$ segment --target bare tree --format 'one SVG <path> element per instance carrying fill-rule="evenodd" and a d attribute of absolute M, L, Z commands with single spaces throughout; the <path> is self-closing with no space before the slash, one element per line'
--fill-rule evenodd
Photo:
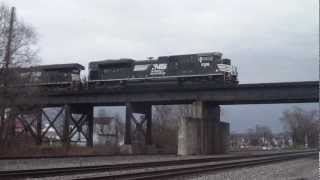
<path fill-rule="evenodd" d="M 20 88 L 13 88 L 17 82 L 21 82 L 27 77 L 22 77 L 18 70 L 19 68 L 29 66 L 39 60 L 36 47 L 37 37 L 34 28 L 16 17 L 14 8 L 10 8 L 4 4 L 0 4 L 0 75 L 0 146 L 4 147 L 13 133 L 15 124 L 14 123 L 16 110 L 18 105 L 16 101 L 17 97 L 22 97 L 26 98 L 34 91 L 30 89 Z"/>
<path fill-rule="evenodd" d="M 36 46 L 37 41 L 37 37 L 36 33 L 34 29 L 31 25 L 27 24 L 22 20 L 18 19 L 14 14 L 13 21 L 11 41 L 10 54 L 9 53 L 10 58 L 9 67 L 16 67 L 27 66 L 33 64 L 37 60 L 39 60 L 37 54 L 38 52 Z M 8 6 L 4 4 L 0 4 L 0 54 L 4 60 L 6 49 L 8 44 L 9 38 L 8 40 L 9 35 L 11 12 Z M 3 69 L 4 61 L 0 67 Z"/>
<path fill-rule="evenodd" d="M 319 113 L 315 110 L 307 111 L 302 109 L 298 107 L 294 107 L 292 110 L 288 110 L 284 111 L 281 118 L 280 119 L 284 126 L 285 130 L 291 134 L 293 141 L 294 145 L 307 145 L 307 144 L 311 147 L 317 147 L 318 141 L 318 135 L 320 131 L 318 124 L 319 124 Z"/>
<path fill-rule="evenodd" d="M 178 126 L 179 120 L 183 119 L 185 117 L 191 116 L 191 105 L 161 105 L 157 106 L 153 106 L 153 132 L 154 142 L 156 146 L 162 150 L 167 153 L 176 153 L 177 149 L 178 141 Z"/>
<path fill-rule="evenodd" d="M 175 153 L 177 148 L 178 118 L 176 117 L 180 116 L 174 112 L 177 112 L 176 106 L 173 106 L 161 105 L 159 106 L 153 106 L 153 113 L 152 111 L 153 117 L 152 116 L 153 122 L 153 128 L 152 132 L 153 132 L 154 143 L 158 149 L 159 148 L 162 152 L 169 153 Z"/>

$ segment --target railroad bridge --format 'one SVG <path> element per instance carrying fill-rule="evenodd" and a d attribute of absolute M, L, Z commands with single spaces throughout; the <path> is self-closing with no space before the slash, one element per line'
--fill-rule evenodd
<path fill-rule="evenodd" d="M 178 154 L 203 154 L 222 153 L 226 151 L 227 143 L 227 139 L 229 132 L 229 124 L 220 121 L 220 109 L 219 105 L 242 104 L 261 104 L 284 103 L 296 103 L 315 102 L 319 101 L 319 82 L 315 81 L 307 81 L 303 82 L 290 82 L 247 84 L 241 84 L 235 87 L 217 87 L 213 84 L 207 83 L 191 84 L 148 84 L 147 82 L 139 84 L 130 84 L 115 86 L 108 88 L 95 88 L 76 90 L 63 90 L 48 91 L 47 94 L 36 97 L 30 102 L 22 98 L 18 101 L 22 104 L 35 104 L 39 107 L 33 122 L 28 122 L 22 117 L 25 112 L 21 111 L 19 118 L 23 123 L 25 130 L 30 132 L 35 138 L 40 145 L 45 134 L 42 131 L 42 119 L 47 119 L 49 123 L 49 127 L 55 128 L 54 123 L 58 118 L 58 116 L 63 116 L 64 120 L 64 125 L 63 132 L 58 134 L 63 143 L 66 145 L 70 144 L 70 140 L 76 133 L 80 133 L 85 137 L 88 146 L 93 146 L 93 110 L 94 106 L 126 106 L 125 135 L 125 142 L 129 147 L 132 142 L 132 122 L 139 128 L 135 130 L 143 131 L 146 145 L 152 145 L 152 105 L 187 104 L 192 104 L 192 117 L 187 117 L 180 122 L 179 127 L 179 137 Z M 42 109 L 46 107 L 61 107 L 59 112 L 52 120 Z M 132 114 L 137 113 L 144 114 L 144 120 L 138 121 Z M 75 125 L 70 129 L 70 123 Z M 77 119 L 73 114 L 78 114 Z M 31 128 L 32 123 L 36 128 Z M 146 124 L 144 129 L 143 127 L 144 122 Z"/>

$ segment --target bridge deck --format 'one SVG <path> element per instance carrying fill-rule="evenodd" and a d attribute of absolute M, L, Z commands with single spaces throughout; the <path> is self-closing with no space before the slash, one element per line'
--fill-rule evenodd
<path fill-rule="evenodd" d="M 155 104 L 177 104 L 190 103 L 193 101 L 211 101 L 221 105 L 234 104 L 259 104 L 282 103 L 290 103 L 317 102 L 319 99 L 319 82 L 315 81 L 306 81 L 304 82 L 290 82 L 270 83 L 248 84 L 241 84 L 236 87 L 218 87 L 212 84 L 204 83 L 178 85 L 176 84 L 165 84 L 149 85 L 146 83 L 139 85 L 113 86 L 109 88 L 100 88 L 75 91 L 59 91 L 43 96 L 35 97 L 37 98 L 31 102 L 37 102 L 37 104 L 41 104 L 51 106 L 66 104 L 82 104 L 105 105 L 123 105 L 127 102 L 143 102 Z M 22 98 L 20 102 L 24 102 Z"/>

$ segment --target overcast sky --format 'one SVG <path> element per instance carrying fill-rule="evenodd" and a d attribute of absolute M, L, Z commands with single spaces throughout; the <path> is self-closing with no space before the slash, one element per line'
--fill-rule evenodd
<path fill-rule="evenodd" d="M 317 0 L 230 0 L 226 1 L 220 0 L 183 0 L 179 1 L 167 0 L 156 1 L 150 0 L 56 0 L 52 1 L 36 0 L 1 0 L 11 6 L 16 6 L 18 16 L 23 18 L 25 22 L 32 24 L 36 29 L 39 35 L 40 55 L 42 59 L 42 64 L 77 62 L 86 66 L 90 61 L 97 60 L 123 58 L 144 59 L 151 56 L 156 57 L 163 55 L 169 55 L 216 51 L 222 52 L 226 58 L 232 59 L 232 63 L 238 66 L 240 83 L 244 83 L 317 80 L 319 69 L 318 61 L 319 17 L 319 4 Z M 261 110 L 267 114 L 260 118 L 273 127 L 279 129 L 278 119 L 283 109 L 291 107 L 291 105 L 282 105 L 266 106 L 261 105 L 257 106 L 237 106 L 227 107 L 231 123 L 241 122 L 239 126 L 256 121 L 252 117 L 258 117 Z M 302 105 L 308 109 L 316 108 L 316 104 Z M 231 125 L 232 129 L 243 130 L 237 126 Z M 255 116 L 245 116 L 255 112 Z"/>

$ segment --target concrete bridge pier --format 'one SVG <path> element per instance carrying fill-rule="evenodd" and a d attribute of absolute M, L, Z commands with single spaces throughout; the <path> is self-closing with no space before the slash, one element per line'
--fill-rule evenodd
<path fill-rule="evenodd" d="M 225 153 L 228 148 L 229 124 L 225 122 L 220 121 L 220 106 L 213 103 L 197 101 L 192 104 L 192 116 L 180 120 L 178 136 L 178 155 L 186 155 L 209 154 L 214 154 Z"/>

